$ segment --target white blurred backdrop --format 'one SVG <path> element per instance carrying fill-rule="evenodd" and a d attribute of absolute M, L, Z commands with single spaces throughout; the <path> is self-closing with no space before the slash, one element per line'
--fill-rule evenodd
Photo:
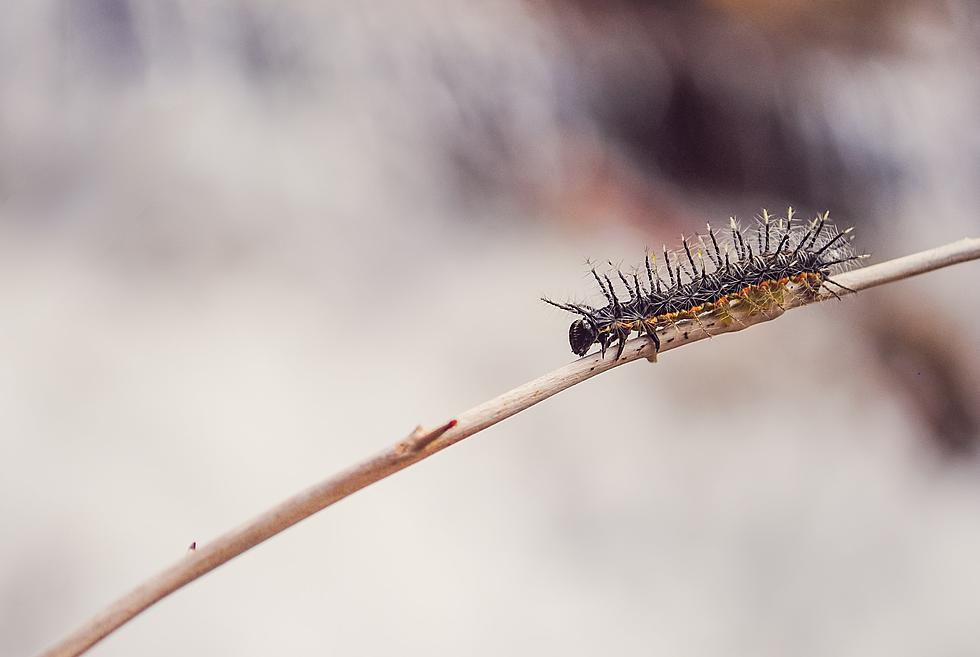
<path fill-rule="evenodd" d="M 778 3 L 759 0 L 668 3 L 397 2 L 10 0 L 0 19 L 0 655 L 35 654 L 151 574 L 275 502 L 403 437 L 418 423 L 431 425 L 570 360 L 565 335 L 569 319 L 537 298 L 591 295 L 585 258 L 633 264 L 644 251 L 734 213 L 747 218 L 762 208 L 830 209 L 877 261 L 977 233 L 980 90 L 977 13 L 970 2 Z M 633 364 L 587 382 L 326 510 L 163 601 L 93 649 L 92 655 L 595 655 L 970 655 L 980 642 L 980 476 L 974 451 L 978 432 L 977 267 L 974 263 L 788 315 L 779 321 L 669 353 L 657 365 Z"/>

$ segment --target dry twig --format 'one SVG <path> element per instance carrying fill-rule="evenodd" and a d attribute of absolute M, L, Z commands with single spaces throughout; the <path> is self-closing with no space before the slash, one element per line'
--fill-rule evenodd
<path fill-rule="evenodd" d="M 196 546 L 177 562 L 125 595 L 46 652 L 41 657 L 73 657 L 82 653 L 159 600 L 258 544 L 326 507 L 375 482 L 428 457 L 561 391 L 607 370 L 641 358 L 656 359 L 656 354 L 647 338 L 637 338 L 629 342 L 622 358 L 616 361 L 611 353 L 604 358 L 596 355 L 587 356 L 469 410 L 435 429 L 417 428 L 407 437 L 385 451 L 313 486 L 280 503 L 248 522 L 203 545 Z M 980 239 L 964 239 L 950 244 L 836 276 L 835 280 L 854 290 L 862 290 L 980 257 Z M 695 326 L 668 329 L 661 334 L 661 353 L 682 345 L 709 337 L 703 330 Z M 712 335 L 740 330 L 778 316 L 783 310 L 763 315 L 744 308 L 732 312 L 737 321 L 713 328 Z M 792 299 L 787 308 L 803 304 L 799 299 Z"/>

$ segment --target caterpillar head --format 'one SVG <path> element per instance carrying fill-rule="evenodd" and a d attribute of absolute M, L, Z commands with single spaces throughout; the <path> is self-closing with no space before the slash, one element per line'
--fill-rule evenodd
<path fill-rule="evenodd" d="M 593 324 L 583 319 L 575 320 L 570 326 L 569 331 L 569 341 L 572 352 L 580 357 L 585 356 L 591 347 L 596 342 L 597 336 L 597 332 Z"/>

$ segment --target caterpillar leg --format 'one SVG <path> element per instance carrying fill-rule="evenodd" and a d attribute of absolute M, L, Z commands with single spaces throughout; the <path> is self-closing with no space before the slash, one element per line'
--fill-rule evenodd
<path fill-rule="evenodd" d="M 642 321 L 641 325 L 643 333 L 653 341 L 655 352 L 659 352 L 661 347 L 661 342 L 656 330 L 656 324 L 648 321 Z"/>
<path fill-rule="evenodd" d="M 597 337 L 597 341 L 600 346 L 600 354 L 604 359 L 606 350 L 612 341 L 613 337 L 611 333 L 606 332 L 604 333 L 600 333 Z"/>
<path fill-rule="evenodd" d="M 714 305 L 713 313 L 717 320 L 724 325 L 728 323 L 734 323 L 742 328 L 746 328 L 745 324 L 731 312 L 733 307 L 741 303 L 740 298 L 730 298 L 726 296 L 717 300 Z"/>
<path fill-rule="evenodd" d="M 751 296 L 751 288 L 746 288 L 741 291 L 733 295 L 733 296 L 737 297 L 737 300 L 745 303 L 750 307 L 750 311 L 754 314 L 761 314 L 768 320 L 773 319 L 773 316 L 768 313 L 766 307 L 756 302 Z"/>
<path fill-rule="evenodd" d="M 768 281 L 765 281 L 758 286 L 762 294 L 764 303 L 770 303 L 785 312 L 786 308 L 782 304 L 772 289 L 773 287 L 782 290 L 778 284 L 772 284 Z"/>
<path fill-rule="evenodd" d="M 615 331 L 615 337 L 618 341 L 617 347 L 616 360 L 620 359 L 624 351 L 631 332 L 630 329 L 623 327 L 618 327 Z"/>

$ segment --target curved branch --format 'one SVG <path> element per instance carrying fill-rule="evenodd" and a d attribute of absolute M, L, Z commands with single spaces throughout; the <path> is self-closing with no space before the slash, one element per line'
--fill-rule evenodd
<path fill-rule="evenodd" d="M 630 340 L 621 359 L 615 361 L 612 352 L 604 358 L 597 355 L 587 356 L 471 409 L 435 429 L 425 430 L 419 427 L 403 440 L 384 451 L 281 502 L 255 518 L 191 552 L 171 566 L 138 586 L 44 653 L 41 657 L 76 657 L 166 596 L 262 542 L 315 513 L 363 488 L 413 464 L 574 385 L 610 369 L 641 358 L 656 360 L 657 354 L 646 337 Z M 835 280 L 854 290 L 862 290 L 980 257 L 980 239 L 964 239 L 947 245 L 835 276 Z M 732 310 L 733 321 L 711 328 L 712 335 L 740 330 L 780 315 L 786 309 L 809 302 L 796 298 L 773 312 L 759 313 L 745 308 Z M 688 325 L 662 331 L 660 353 L 710 336 L 700 327 Z M 824 293 L 817 301 L 828 297 Z"/>

